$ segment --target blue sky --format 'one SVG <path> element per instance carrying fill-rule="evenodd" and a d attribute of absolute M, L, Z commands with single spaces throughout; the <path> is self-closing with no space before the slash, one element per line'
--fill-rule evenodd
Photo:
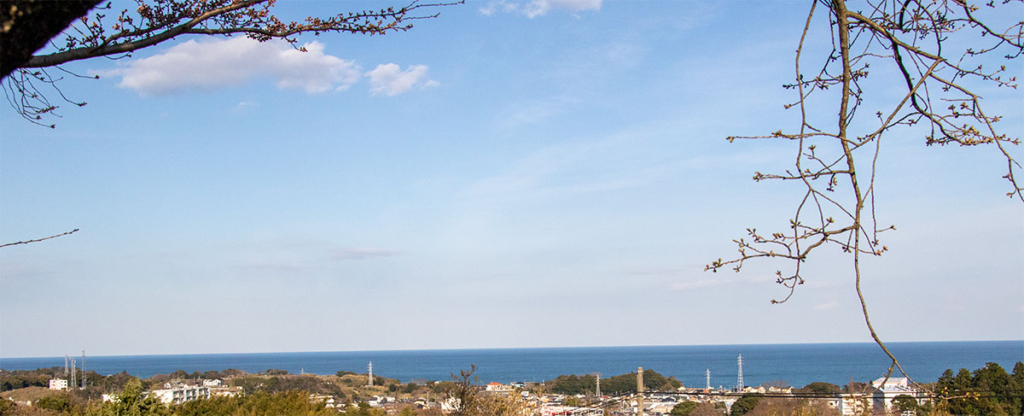
<path fill-rule="evenodd" d="M 725 142 L 728 135 L 762 134 L 799 125 L 798 113 L 781 108 L 793 95 L 780 87 L 792 78 L 793 55 L 808 6 L 805 2 L 622 2 L 537 0 L 530 2 L 476 2 L 443 9 L 439 19 L 419 21 L 413 31 L 383 36 L 330 35 L 301 37 L 306 54 L 276 42 L 258 44 L 243 38 L 181 38 L 117 61 L 98 59 L 68 65 L 75 72 L 102 75 L 99 80 L 67 80 L 62 88 L 69 97 L 89 102 L 84 108 L 61 108 L 56 130 L 29 125 L 9 109 L 0 112 L 0 234 L 4 243 L 81 229 L 70 237 L 0 249 L 0 356 L 57 356 L 85 350 L 91 355 L 405 349 L 870 341 L 857 305 L 849 259 L 833 248 L 806 264 L 807 281 L 788 304 L 772 306 L 769 300 L 786 295 L 771 275 L 779 264 L 755 263 L 740 274 L 703 272 L 706 262 L 735 254 L 733 242 L 748 227 L 783 229 L 802 191 L 792 184 L 751 182 L 752 172 L 782 171 L 791 165 L 794 149 L 782 142 Z M 891 252 L 865 261 L 864 291 L 881 337 L 894 341 L 1023 339 L 1024 331 L 1024 206 L 1005 197 L 1004 162 L 994 148 L 925 147 L 920 131 L 889 136 L 880 161 L 877 208 L 882 221 L 898 227 L 883 240 Z M 1020 138 L 1024 123 L 1020 91 L 986 91 L 990 112 L 1003 112 L 1005 132 Z M 297 16 L 360 8 L 358 3 L 310 1 L 278 4 L 280 16 Z M 811 39 L 828 42 L 827 24 L 819 20 Z M 885 68 L 879 68 L 878 97 L 886 97 Z M 1023 73 L 1019 59 L 1008 66 L 1013 75 Z"/>

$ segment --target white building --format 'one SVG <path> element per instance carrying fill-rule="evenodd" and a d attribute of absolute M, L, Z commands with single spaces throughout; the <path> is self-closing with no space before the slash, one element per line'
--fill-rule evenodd
<path fill-rule="evenodd" d="M 49 389 L 54 390 L 68 390 L 68 381 L 69 380 L 65 379 L 56 378 L 49 380 Z"/>
<path fill-rule="evenodd" d="M 542 416 L 604 416 L 604 409 L 564 406 L 545 406 L 540 409 Z"/>
<path fill-rule="evenodd" d="M 177 404 L 200 399 L 207 399 L 211 396 L 209 387 L 189 386 L 179 386 L 168 389 L 154 390 L 148 393 L 165 404 Z"/>
<path fill-rule="evenodd" d="M 837 400 L 837 410 L 844 416 L 851 416 L 869 414 L 872 408 L 872 397 L 865 394 L 840 394 Z"/>
<path fill-rule="evenodd" d="M 511 389 L 510 387 L 496 382 L 492 382 L 487 384 L 485 388 L 487 392 L 488 391 L 510 391 Z"/>
<path fill-rule="evenodd" d="M 872 397 L 873 399 L 872 403 L 875 409 L 884 410 L 887 414 L 893 409 L 893 400 L 897 397 L 904 395 L 911 397 L 920 405 L 930 400 L 927 392 L 914 387 L 910 386 L 907 378 L 903 377 L 891 377 L 887 380 L 880 378 L 870 383 L 876 389 Z"/>

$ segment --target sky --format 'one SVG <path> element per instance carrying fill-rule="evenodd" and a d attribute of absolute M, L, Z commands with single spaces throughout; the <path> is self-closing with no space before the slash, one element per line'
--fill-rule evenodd
<path fill-rule="evenodd" d="M 802 196 L 799 184 L 751 181 L 754 172 L 782 172 L 792 165 L 796 149 L 785 141 L 725 141 L 726 136 L 764 134 L 800 126 L 792 92 L 781 87 L 793 77 L 794 53 L 810 2 L 532 0 L 519 2 L 482 0 L 440 9 L 439 18 L 417 21 L 411 31 L 378 36 L 331 34 L 298 37 L 304 53 L 283 42 L 197 36 L 178 38 L 118 60 L 96 59 L 69 64 L 69 71 L 101 77 L 97 80 L 67 78 L 60 87 L 69 98 L 89 102 L 85 107 L 62 106 L 54 130 L 25 122 L 9 107 L 0 111 L 0 241 L 15 242 L 81 229 L 71 236 L 0 249 L 0 357 L 107 355 L 595 346 L 870 342 L 855 290 L 850 257 L 834 247 L 820 251 L 803 265 L 806 282 L 785 305 L 770 304 L 788 292 L 773 281 L 782 263 L 752 262 L 740 272 L 704 272 L 707 262 L 736 255 L 734 242 L 748 227 L 782 232 Z M 882 235 L 888 253 L 863 260 L 863 290 L 878 335 L 889 341 L 994 340 L 1024 339 L 1024 204 L 1006 197 L 1005 161 L 995 148 L 926 147 L 920 130 L 887 135 L 878 164 L 876 213 L 897 230 Z M 1004 113 L 1001 128 L 1019 138 L 1024 127 L 1020 90 L 985 90 L 989 114 Z M 300 1 L 278 3 L 277 14 L 289 18 L 359 9 L 361 2 Z M 897 95 L 882 65 L 865 107 Z M 830 40 L 826 21 L 818 18 L 811 27 L 809 55 Z M 827 115 L 835 111 L 826 99 L 811 112 Z M 1009 74 L 1024 74 L 1019 60 L 1008 63 Z"/>

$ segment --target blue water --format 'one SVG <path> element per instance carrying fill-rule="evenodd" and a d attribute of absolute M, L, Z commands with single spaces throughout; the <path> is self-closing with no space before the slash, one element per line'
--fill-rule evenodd
<path fill-rule="evenodd" d="M 877 345 L 869 343 L 833 344 L 678 346 L 556 348 L 392 351 L 215 354 L 87 357 L 87 369 L 106 375 L 124 371 L 141 378 L 183 370 L 187 372 L 234 368 L 253 373 L 270 369 L 280 369 L 294 373 L 333 374 L 340 370 L 365 373 L 369 362 L 373 362 L 374 374 L 407 382 L 413 380 L 447 380 L 451 374 L 474 364 L 479 367 L 477 374 L 482 382 L 543 381 L 565 374 L 588 374 L 598 372 L 604 377 L 634 372 L 638 366 L 657 371 L 666 376 L 674 376 L 687 386 L 704 387 L 705 371 L 710 369 L 712 386 L 735 386 L 737 379 L 737 357 L 742 354 L 745 385 L 759 385 L 768 381 L 783 380 L 794 386 L 802 386 L 814 381 L 824 381 L 844 386 L 849 380 L 869 381 L 882 376 L 888 366 L 888 360 Z M 1024 341 L 986 341 L 982 342 L 946 342 L 892 343 L 887 345 L 911 376 L 921 382 L 934 382 L 946 368 L 976 370 L 989 362 L 998 363 L 1010 372 L 1017 361 L 1024 361 Z M 0 358 L 0 367 L 7 370 L 64 367 L 64 357 L 46 358 Z"/>

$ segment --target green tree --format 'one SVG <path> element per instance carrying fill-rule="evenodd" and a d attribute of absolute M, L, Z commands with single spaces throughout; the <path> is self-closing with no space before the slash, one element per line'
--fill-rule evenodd
<path fill-rule="evenodd" d="M 8 400 L 4 399 L 0 399 L 0 415 L 8 415 L 14 413 L 17 406 L 13 401 Z"/>
<path fill-rule="evenodd" d="M 902 394 L 892 399 L 892 404 L 894 409 L 902 414 L 902 413 L 907 412 L 916 412 L 920 409 L 916 399 L 909 395 Z"/>
<path fill-rule="evenodd" d="M 1021 397 L 1017 395 L 1017 385 L 1013 377 L 1009 374 L 997 363 L 989 362 L 983 367 L 973 372 L 973 387 L 979 392 L 991 393 L 979 398 L 981 410 L 994 414 L 1021 415 Z"/>
<path fill-rule="evenodd" d="M 810 393 L 824 395 L 828 395 L 837 393 L 841 391 L 840 386 L 833 384 L 825 382 L 813 382 L 805 386 L 796 390 L 797 392 L 802 393 Z"/>
<path fill-rule="evenodd" d="M 670 416 L 690 416 L 693 411 L 698 407 L 698 403 L 691 401 L 685 401 L 681 402 L 674 406 L 670 413 Z"/>
<path fill-rule="evenodd" d="M 63 392 L 58 394 L 49 395 L 41 398 L 34 403 L 34 406 L 37 407 L 63 413 L 70 413 L 72 409 L 71 401 L 68 393 Z"/>
<path fill-rule="evenodd" d="M 758 394 L 744 394 L 741 398 L 734 403 L 731 408 L 730 416 L 741 416 L 746 414 L 753 410 L 758 404 L 762 398 L 762 395 Z"/>
<path fill-rule="evenodd" d="M 97 408 L 89 408 L 96 416 L 165 416 L 169 414 L 168 409 L 161 403 L 154 398 L 146 395 L 143 389 L 141 380 L 134 377 L 127 382 L 123 391 L 117 395 L 113 401 L 103 404 Z"/>

